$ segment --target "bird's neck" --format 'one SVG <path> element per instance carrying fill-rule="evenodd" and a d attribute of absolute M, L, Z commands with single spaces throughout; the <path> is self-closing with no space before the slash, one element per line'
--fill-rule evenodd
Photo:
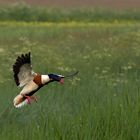
<path fill-rule="evenodd" d="M 49 83 L 51 80 L 48 75 L 41 75 L 41 81 L 43 85 Z"/>

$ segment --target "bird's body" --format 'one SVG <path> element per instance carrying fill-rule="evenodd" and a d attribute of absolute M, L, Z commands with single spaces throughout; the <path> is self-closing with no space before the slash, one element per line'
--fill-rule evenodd
<path fill-rule="evenodd" d="M 13 66 L 14 78 L 17 85 L 17 86 L 22 87 L 23 87 L 20 93 L 14 99 L 14 106 L 17 108 L 21 107 L 25 105 L 30 104 L 30 102 L 36 100 L 36 98 L 32 95 L 35 93 L 42 87 L 45 85 L 49 84 L 50 82 L 57 81 L 61 83 L 63 83 L 63 80 L 64 76 L 55 74 L 41 74 L 35 73 L 32 69 L 32 67 L 30 57 L 30 53 L 24 55 L 23 54 L 19 57 L 17 58 L 16 62 Z"/>
<path fill-rule="evenodd" d="M 42 87 L 50 82 L 51 82 L 51 80 L 48 75 L 46 75 L 36 74 L 33 79 L 34 80 L 29 81 L 23 88 L 19 94 L 16 98 L 16 100 L 14 100 L 14 103 L 15 107 L 19 107 L 21 106 L 20 103 L 22 103 L 26 98 L 27 97 L 33 97 L 34 92 L 35 93 Z M 33 99 L 34 101 L 34 98 L 31 98 L 31 100 Z M 20 100 L 18 99 L 20 96 Z"/>
<path fill-rule="evenodd" d="M 47 75 L 42 75 L 38 74 L 34 76 L 34 79 L 29 82 L 27 82 L 29 83 L 25 85 L 20 93 L 22 95 L 27 95 L 25 94 L 30 95 L 34 93 L 38 90 L 43 86 L 49 82 L 50 80 L 49 76 Z"/>
<path fill-rule="evenodd" d="M 35 96 L 33 96 L 39 89 L 43 87 L 43 86 L 55 81 L 60 82 L 62 85 L 64 82 L 64 78 L 66 77 L 61 75 L 55 74 L 43 74 L 35 73 L 32 69 L 30 54 L 30 52 L 27 54 L 23 54 L 17 58 L 15 64 L 13 66 L 14 78 L 17 86 L 22 87 L 22 89 L 20 93 L 14 98 L 14 106 L 17 108 L 19 108 L 28 104 L 29 104 L 34 101 L 38 101 L 37 100 Z M 65 76 L 68 77 L 78 74 L 77 73 L 79 72 L 77 72 L 71 75 Z"/>

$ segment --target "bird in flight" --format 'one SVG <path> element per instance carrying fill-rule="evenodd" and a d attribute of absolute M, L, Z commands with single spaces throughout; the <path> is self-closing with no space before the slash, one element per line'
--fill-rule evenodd
<path fill-rule="evenodd" d="M 17 86 L 22 88 L 21 92 L 15 97 L 13 102 L 15 107 L 18 108 L 20 108 L 26 105 L 30 104 L 35 101 L 36 103 L 37 101 L 36 95 L 35 97 L 34 94 L 35 93 L 41 88 L 45 85 L 49 85 L 48 84 L 56 81 L 57 82 L 61 82 L 59 83 L 64 84 L 64 78 L 73 76 L 77 74 L 79 72 L 77 71 L 74 73 L 66 76 L 55 74 L 43 74 L 35 73 L 32 68 L 31 61 L 31 56 L 30 58 L 31 53 L 29 52 L 30 53 L 22 54 L 22 55 L 17 57 L 15 64 L 13 65 L 14 79 Z"/>

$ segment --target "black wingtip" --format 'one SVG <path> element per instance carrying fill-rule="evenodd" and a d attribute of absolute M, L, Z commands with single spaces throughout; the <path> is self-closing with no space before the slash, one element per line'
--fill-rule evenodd
<path fill-rule="evenodd" d="M 18 74 L 20 70 L 20 67 L 25 64 L 27 63 L 30 64 L 31 62 L 30 56 L 31 52 L 27 52 L 29 53 L 21 54 L 21 55 L 17 57 L 15 64 L 13 66 L 14 78 L 17 85 L 18 86 L 20 84 L 18 78 Z"/>
<path fill-rule="evenodd" d="M 75 73 L 77 75 L 79 73 L 78 69 Z"/>
<path fill-rule="evenodd" d="M 64 76 L 64 78 L 67 78 L 75 76 L 79 73 L 78 69 L 77 71 L 71 74 Z"/>

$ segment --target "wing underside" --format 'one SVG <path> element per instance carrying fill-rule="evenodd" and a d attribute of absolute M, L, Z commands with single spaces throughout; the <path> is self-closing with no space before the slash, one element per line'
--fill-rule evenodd
<path fill-rule="evenodd" d="M 25 85 L 30 81 L 33 79 L 33 75 L 32 72 L 33 74 L 31 63 L 30 52 L 26 54 L 23 54 L 17 58 L 15 64 L 13 66 L 14 77 L 16 84 L 16 85 L 21 87 Z"/>

